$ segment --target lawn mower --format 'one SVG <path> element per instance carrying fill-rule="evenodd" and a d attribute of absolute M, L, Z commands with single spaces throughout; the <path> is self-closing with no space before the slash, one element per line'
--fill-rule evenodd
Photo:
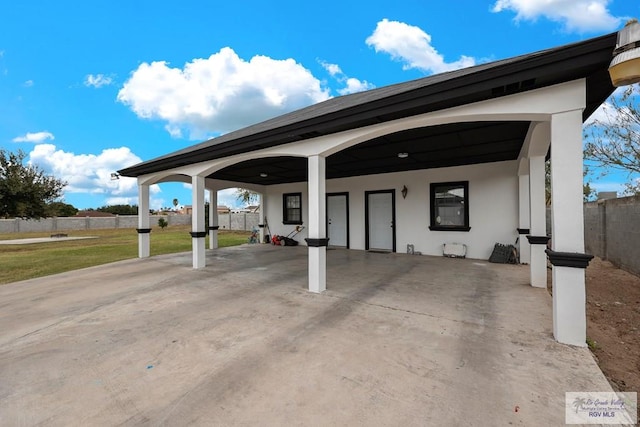
<path fill-rule="evenodd" d="M 285 246 L 296 246 L 300 243 L 292 238 L 297 235 L 306 227 L 299 225 L 286 236 L 273 235 L 272 240 L 272 244 L 276 245 Z"/>

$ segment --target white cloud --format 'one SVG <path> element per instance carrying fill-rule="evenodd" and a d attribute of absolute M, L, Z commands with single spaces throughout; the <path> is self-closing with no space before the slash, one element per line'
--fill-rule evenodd
<path fill-rule="evenodd" d="M 610 102 L 604 102 L 593 112 L 589 118 L 585 121 L 584 126 L 592 125 L 596 123 L 605 123 L 609 121 L 617 112 L 614 107 Z"/>
<path fill-rule="evenodd" d="M 28 80 L 23 83 L 24 88 L 25 87 L 32 87 L 34 85 L 34 81 L 32 80 Z"/>
<path fill-rule="evenodd" d="M 362 81 L 358 79 L 349 77 L 343 72 L 339 65 L 330 63 L 320 60 L 318 61 L 320 65 L 337 81 L 346 85 L 344 88 L 337 89 L 337 92 L 341 95 L 347 95 L 347 94 L 359 92 L 375 88 L 376 86 L 364 80 Z"/>
<path fill-rule="evenodd" d="M 222 190 L 218 191 L 217 199 L 218 205 L 225 206 L 232 208 L 236 208 L 241 206 L 242 204 L 238 199 L 236 194 L 237 188 L 229 188 Z"/>
<path fill-rule="evenodd" d="M 212 133 L 224 133 L 306 106 L 328 99 L 330 94 L 309 71 L 292 59 L 277 60 L 264 56 L 255 56 L 248 61 L 240 58 L 231 48 L 227 47 L 205 59 L 194 59 L 182 68 L 175 68 L 163 61 L 142 64 L 134 71 L 119 92 L 117 99 L 129 107 L 141 118 L 167 121 L 167 129 L 173 136 L 185 131 L 194 139 L 202 138 Z"/>
<path fill-rule="evenodd" d="M 607 192 L 614 191 L 617 193 L 622 194 L 625 189 L 624 183 L 620 182 L 603 181 L 601 182 L 595 181 L 597 182 L 589 182 L 589 187 L 597 193 L 603 192 Z"/>
<path fill-rule="evenodd" d="M 338 90 L 338 93 L 341 95 L 365 91 L 371 89 L 375 87 L 374 85 L 366 81 L 361 81 L 355 78 L 346 78 L 346 87 Z"/>
<path fill-rule="evenodd" d="M 366 40 L 367 45 L 374 48 L 376 52 L 384 52 L 390 55 L 394 59 L 404 63 L 403 69 L 415 68 L 427 72 L 438 73 L 475 65 L 476 60 L 468 56 L 461 56 L 459 60 L 452 62 L 445 62 L 444 57 L 431 44 L 431 36 L 418 27 L 401 22 L 384 19 L 378 22 L 375 30 Z"/>
<path fill-rule="evenodd" d="M 89 73 L 85 78 L 84 82 L 85 86 L 99 88 L 103 86 L 107 86 L 113 84 L 113 79 L 103 74 L 99 74 L 95 75 Z"/>
<path fill-rule="evenodd" d="M 32 133 L 29 132 L 22 136 L 16 137 L 11 141 L 15 142 L 40 143 L 49 140 L 54 140 L 55 138 L 52 133 L 45 131 L 40 132 L 36 132 Z"/>
<path fill-rule="evenodd" d="M 534 21 L 540 17 L 563 24 L 566 31 L 583 33 L 583 32 L 606 31 L 614 30 L 620 26 L 622 18 L 612 16 L 607 8 L 611 0 L 497 0 L 491 10 L 496 13 L 509 10 L 516 13 L 515 22 L 523 20 Z"/>
<path fill-rule="evenodd" d="M 629 87 L 618 87 L 609 98 L 598 107 L 585 122 L 584 125 L 587 126 L 593 125 L 597 123 L 604 125 L 618 123 L 623 121 L 620 116 L 632 117 L 634 115 L 626 105 L 623 99 L 624 93 L 629 90 Z M 633 96 L 640 100 L 640 90 L 635 89 L 632 96 Z M 613 102 L 617 102 L 619 106 L 619 109 L 614 106 Z"/>
<path fill-rule="evenodd" d="M 104 204 L 105 206 L 120 205 L 136 205 L 138 204 L 137 197 L 110 197 L 106 199 Z"/>
<path fill-rule="evenodd" d="M 178 126 L 174 125 L 168 125 L 170 124 L 166 125 L 165 126 L 165 130 L 174 138 L 182 138 L 183 134 L 182 135 L 182 131 Z"/>
<path fill-rule="evenodd" d="M 35 146 L 29 154 L 29 163 L 40 166 L 46 172 L 68 183 L 64 190 L 65 193 L 103 194 L 106 201 L 113 200 L 137 200 L 137 182 L 135 178 L 122 177 L 116 180 L 111 180 L 111 174 L 119 169 L 141 162 L 141 159 L 125 147 L 103 150 L 99 155 L 89 154 L 76 154 L 59 149 L 54 144 L 40 144 Z M 158 185 L 153 185 L 150 189 L 153 194 L 160 191 Z"/>
<path fill-rule="evenodd" d="M 327 72 L 332 76 L 339 75 L 344 74 L 339 66 L 340 65 L 328 63 L 324 61 L 319 61 L 320 63 Z"/>
<path fill-rule="evenodd" d="M 132 196 L 130 197 L 110 197 L 105 199 L 103 203 L 105 206 L 120 205 L 138 205 L 138 196 Z M 150 197 L 149 205 L 150 209 L 158 210 L 164 207 L 164 200 L 159 198 Z"/>

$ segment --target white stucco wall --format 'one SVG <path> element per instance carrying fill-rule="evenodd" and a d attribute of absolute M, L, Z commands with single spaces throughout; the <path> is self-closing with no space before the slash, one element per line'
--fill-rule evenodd
<path fill-rule="evenodd" d="M 327 181 L 327 193 L 349 192 L 350 249 L 365 250 L 365 191 L 396 189 L 396 242 L 397 252 L 406 252 L 406 244 L 414 244 L 415 250 L 427 255 L 442 256 L 442 244 L 447 243 L 462 243 L 467 245 L 469 258 L 488 259 L 495 243 L 514 243 L 517 237 L 518 217 L 518 182 L 516 161 L 374 175 L 331 180 Z M 449 181 L 469 181 L 469 209 L 471 230 L 466 232 L 429 231 L 429 199 L 430 183 L 445 182 Z M 308 205 L 307 182 L 268 186 L 266 213 L 271 234 L 288 235 L 296 226 L 282 224 L 282 193 L 301 192 L 303 200 L 303 225 L 308 225 Z M 302 244 L 307 236 L 306 229 L 295 238 Z M 409 190 L 405 200 L 400 192 L 405 184 Z"/>

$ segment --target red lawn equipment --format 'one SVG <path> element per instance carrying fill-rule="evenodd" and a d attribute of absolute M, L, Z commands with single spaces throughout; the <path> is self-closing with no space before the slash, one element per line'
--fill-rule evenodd
<path fill-rule="evenodd" d="M 274 235 L 271 240 L 272 244 L 276 245 L 285 246 L 296 246 L 300 243 L 292 238 L 296 236 L 296 235 L 300 233 L 306 227 L 299 225 L 295 227 L 295 229 L 286 236 Z"/>

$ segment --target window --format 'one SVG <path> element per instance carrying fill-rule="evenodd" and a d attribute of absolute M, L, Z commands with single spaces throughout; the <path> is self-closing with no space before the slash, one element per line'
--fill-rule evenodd
<path fill-rule="evenodd" d="M 302 202 L 301 204 L 302 197 L 302 193 L 287 193 L 283 195 L 283 224 L 302 224 Z"/>
<path fill-rule="evenodd" d="M 430 230 L 451 231 L 470 231 L 469 220 L 468 189 L 468 181 L 460 181 L 462 182 L 431 183 L 430 188 Z"/>

